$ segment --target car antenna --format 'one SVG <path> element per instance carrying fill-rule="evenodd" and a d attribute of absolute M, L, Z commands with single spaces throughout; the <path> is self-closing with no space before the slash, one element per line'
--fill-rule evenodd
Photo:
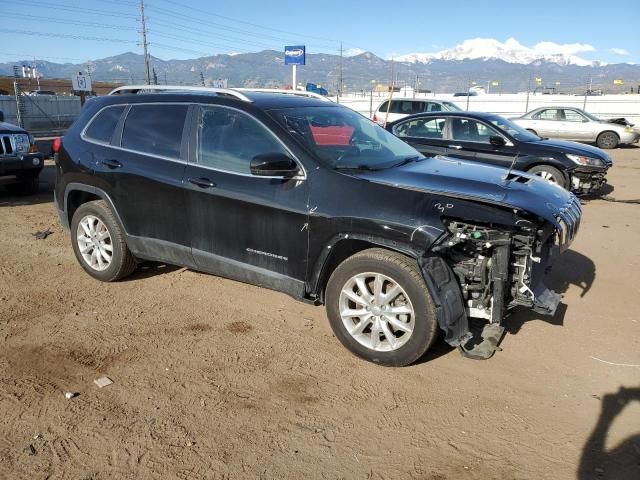
<path fill-rule="evenodd" d="M 513 169 L 519 157 L 519 152 L 517 152 L 511 163 L 509 168 L 504 178 L 505 182 L 507 182 L 510 180 L 510 176 Z"/>

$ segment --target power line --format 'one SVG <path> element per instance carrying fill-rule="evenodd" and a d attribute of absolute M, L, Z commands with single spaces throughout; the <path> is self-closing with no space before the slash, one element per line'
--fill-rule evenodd
<path fill-rule="evenodd" d="M 262 37 L 287 43 L 291 41 L 291 39 L 264 34 L 259 34 L 251 31 L 240 29 L 222 24 L 205 21 L 200 18 L 187 15 L 171 10 L 150 5 L 149 9 L 160 15 L 171 17 L 174 22 L 176 17 L 192 22 L 204 25 L 208 27 L 214 26 L 217 28 L 254 37 Z M 310 44 L 310 46 L 322 48 L 335 49 L 335 45 L 327 46 L 329 45 Z"/>
<path fill-rule="evenodd" d="M 80 8 L 76 6 L 72 6 L 64 4 L 49 2 L 29 0 L 2 0 L 6 3 L 16 3 L 23 7 L 25 4 L 38 7 L 52 8 L 69 11 L 77 14 L 80 11 L 95 14 L 102 16 L 107 16 L 137 20 L 137 16 L 133 15 L 119 13 L 115 13 L 112 11 L 92 9 L 84 8 L 85 7 Z"/>
<path fill-rule="evenodd" d="M 175 22 L 171 23 L 159 22 L 156 20 L 152 20 L 150 25 L 158 25 L 162 27 L 166 27 L 171 29 L 188 33 L 197 34 L 201 37 L 206 37 L 231 41 L 235 43 L 241 43 L 249 45 L 252 45 L 263 48 L 279 50 L 279 47 L 274 49 L 274 44 L 269 44 L 261 43 L 236 37 L 221 35 L 216 33 L 212 33 L 205 30 L 194 28 L 191 26 L 184 26 L 181 24 Z M 200 39 L 194 41 L 198 42 Z"/>
<path fill-rule="evenodd" d="M 289 35 L 293 35 L 297 37 L 312 38 L 318 40 L 329 41 L 333 42 L 337 40 L 324 37 L 320 37 L 314 36 L 276 29 L 246 21 L 213 13 L 209 12 L 171 0 L 159 0 L 172 5 L 179 5 L 199 13 L 239 23 L 266 30 L 282 33 Z"/>
<path fill-rule="evenodd" d="M 102 37 L 98 37 L 72 34 L 62 34 L 49 32 L 45 32 L 21 30 L 8 29 L 0 28 L 0 32 L 7 33 L 19 34 L 35 36 L 64 38 L 94 41 L 99 41 L 119 43 L 135 44 L 135 41 Z"/>
<path fill-rule="evenodd" d="M 12 15 L 16 15 L 16 17 L 25 18 L 29 18 L 46 21 L 48 23 L 55 23 L 90 27 L 95 28 L 101 28 L 121 30 L 135 30 L 135 27 L 128 27 L 120 25 L 98 23 L 88 22 L 73 20 L 62 19 L 47 17 L 40 16 L 14 12 L 5 12 L 5 14 Z"/>

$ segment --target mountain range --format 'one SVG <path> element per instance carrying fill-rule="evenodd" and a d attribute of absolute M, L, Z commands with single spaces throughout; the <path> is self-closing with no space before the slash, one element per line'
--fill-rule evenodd
<path fill-rule="evenodd" d="M 610 64 L 587 61 L 570 53 L 544 54 L 544 46 L 534 49 L 524 47 L 517 42 L 493 43 L 488 38 L 486 42 L 464 43 L 454 48 L 431 54 L 415 54 L 403 55 L 391 60 L 383 59 L 370 52 L 362 52 L 342 58 L 343 83 L 348 91 L 369 90 L 373 85 L 372 80 L 387 86 L 394 77 L 397 84 L 413 86 L 438 92 L 466 91 L 471 84 L 486 85 L 494 81 L 492 89 L 504 92 L 518 92 L 537 86 L 551 86 L 564 93 L 583 93 L 588 88 L 600 88 L 611 92 L 629 91 L 630 87 L 637 88 L 640 83 L 640 65 L 624 63 Z M 274 49 L 254 53 L 224 54 L 184 60 L 165 60 L 151 56 L 150 61 L 159 83 L 199 85 L 203 79 L 208 86 L 218 79 L 228 79 L 228 86 L 259 87 L 282 87 L 291 83 L 291 69 L 283 64 L 283 53 Z M 128 52 L 119 55 L 95 60 L 81 64 L 36 61 L 37 71 L 45 78 L 70 78 L 74 73 L 90 71 L 95 80 L 125 83 L 143 83 L 144 76 L 143 55 Z M 313 82 L 335 91 L 339 82 L 341 60 L 339 55 L 320 53 L 307 55 L 306 65 L 298 67 L 298 82 Z M 13 65 L 32 65 L 34 61 L 25 59 L 15 62 L 0 63 L 0 75 L 13 75 Z M 613 81 L 619 79 L 624 81 L 623 86 L 614 86 Z"/>

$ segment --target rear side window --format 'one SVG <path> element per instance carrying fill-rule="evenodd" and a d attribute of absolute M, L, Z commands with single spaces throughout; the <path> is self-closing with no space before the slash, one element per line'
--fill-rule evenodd
<path fill-rule="evenodd" d="M 556 120 L 558 119 L 557 110 L 555 109 L 546 109 L 539 112 L 538 112 L 532 116 L 532 119 L 547 120 Z"/>
<path fill-rule="evenodd" d="M 133 105 L 127 115 L 123 131 L 121 147 L 145 153 L 172 158 L 179 158 L 184 125 L 189 105 L 156 104 L 158 105 Z"/>
<path fill-rule="evenodd" d="M 116 127 L 125 108 L 125 106 L 113 106 L 104 109 L 94 118 L 85 132 L 85 136 L 94 140 L 104 143 L 110 143 L 111 140 Z"/>

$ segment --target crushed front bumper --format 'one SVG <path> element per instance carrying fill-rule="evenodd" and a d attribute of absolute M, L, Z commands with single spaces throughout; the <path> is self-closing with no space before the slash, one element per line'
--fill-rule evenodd
<path fill-rule="evenodd" d="M 572 192 L 578 195 L 592 194 L 601 189 L 607 182 L 606 177 L 608 168 L 599 168 L 579 167 L 569 172 L 570 182 Z"/>

